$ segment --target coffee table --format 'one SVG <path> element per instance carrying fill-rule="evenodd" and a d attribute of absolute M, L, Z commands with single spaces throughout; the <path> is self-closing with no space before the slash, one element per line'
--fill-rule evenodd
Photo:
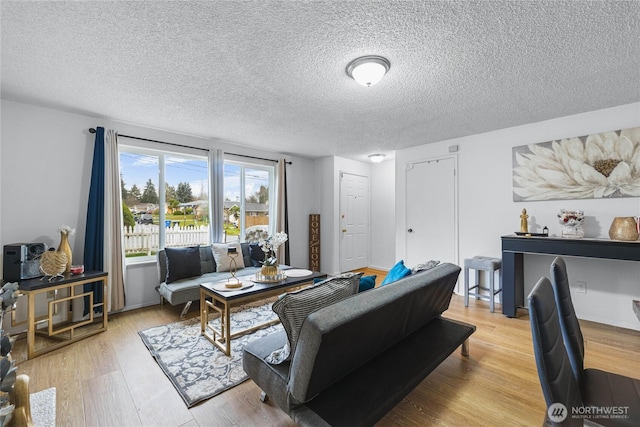
<path fill-rule="evenodd" d="M 235 338 L 279 322 L 278 318 L 232 334 L 230 320 L 232 307 L 240 304 L 265 298 L 308 285 L 313 283 L 314 279 L 327 277 L 326 273 L 314 272 L 304 275 L 288 276 L 282 281 L 270 283 L 256 282 L 254 276 L 241 277 L 237 278 L 242 281 L 243 289 L 225 289 L 226 280 L 206 283 L 200 285 L 201 333 L 227 356 L 231 355 L 231 340 Z M 220 328 L 216 329 L 208 323 L 210 309 L 220 314 Z M 295 272 L 299 273 L 301 269 L 292 269 L 291 273 Z M 288 270 L 284 270 L 285 276 Z"/>

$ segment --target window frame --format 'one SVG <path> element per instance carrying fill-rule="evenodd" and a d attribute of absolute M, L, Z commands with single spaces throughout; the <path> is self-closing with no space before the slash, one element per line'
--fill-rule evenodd
<path fill-rule="evenodd" d="M 268 173 L 269 198 L 268 209 L 269 222 L 268 227 L 268 231 L 270 235 L 274 235 L 277 224 L 276 213 L 277 200 L 276 183 L 276 177 L 277 169 L 274 164 L 275 161 L 254 159 L 248 161 L 241 156 L 227 155 L 224 159 L 224 164 L 223 169 L 227 164 L 240 166 L 239 186 L 240 190 L 240 213 L 242 226 L 238 237 L 240 242 L 244 242 L 246 237 L 244 223 L 246 216 L 246 204 L 245 169 L 253 169 L 265 171 Z M 225 177 L 223 173 L 223 187 L 226 190 L 224 181 Z M 224 202 L 227 200 L 223 200 L 222 208 L 224 211 Z"/>

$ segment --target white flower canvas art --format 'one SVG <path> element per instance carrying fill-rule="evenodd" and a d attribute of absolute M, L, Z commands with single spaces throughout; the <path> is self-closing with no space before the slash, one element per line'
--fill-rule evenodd
<path fill-rule="evenodd" d="M 513 149 L 513 201 L 519 201 L 585 199 L 600 198 L 640 197 L 640 127 L 632 128 L 515 147 Z"/>

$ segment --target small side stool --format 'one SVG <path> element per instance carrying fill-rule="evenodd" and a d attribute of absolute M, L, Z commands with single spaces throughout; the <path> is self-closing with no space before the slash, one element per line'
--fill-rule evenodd
<path fill-rule="evenodd" d="M 494 313 L 494 300 L 496 294 L 500 294 L 500 303 L 502 303 L 502 274 L 501 267 L 502 261 L 500 258 L 496 258 L 481 256 L 476 256 L 472 258 L 464 260 L 464 304 L 467 308 L 470 295 L 478 299 L 488 300 L 490 303 L 490 312 Z M 489 276 L 489 294 L 480 294 L 480 272 L 483 271 Z M 469 287 L 469 269 L 475 269 L 475 286 Z M 497 290 L 495 286 L 495 272 L 497 269 L 500 273 L 499 278 L 499 285 Z"/>

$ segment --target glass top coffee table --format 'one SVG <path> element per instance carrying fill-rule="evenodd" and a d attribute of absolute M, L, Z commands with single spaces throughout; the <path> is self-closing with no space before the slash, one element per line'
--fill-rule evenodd
<path fill-rule="evenodd" d="M 241 283 L 241 288 L 226 288 L 227 280 L 200 284 L 201 333 L 227 356 L 231 355 L 231 340 L 235 338 L 279 322 L 277 319 L 231 334 L 231 308 L 238 305 L 280 294 L 293 289 L 307 286 L 313 283 L 314 279 L 328 277 L 325 273 L 315 272 L 299 269 L 282 270 L 286 277 L 283 281 L 265 283 L 256 281 L 255 276 L 238 277 Z M 208 321 L 210 311 L 217 312 L 220 316 L 220 329 L 213 327 Z"/>

